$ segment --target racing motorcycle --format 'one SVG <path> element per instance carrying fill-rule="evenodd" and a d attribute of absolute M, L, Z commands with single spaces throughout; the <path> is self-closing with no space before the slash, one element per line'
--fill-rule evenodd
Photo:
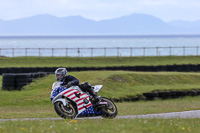
<path fill-rule="evenodd" d="M 117 109 L 116 105 L 109 99 L 104 97 L 99 97 L 100 100 L 96 103 L 94 101 L 92 96 L 87 92 L 82 91 L 79 86 L 73 86 L 69 88 L 64 88 L 66 87 L 61 86 L 62 82 L 54 82 L 52 86 L 52 89 L 50 97 L 51 100 L 54 105 L 54 108 L 57 114 L 61 117 L 65 119 L 73 119 L 79 117 L 85 117 L 100 116 L 104 118 L 115 118 L 118 112 Z M 91 87 L 94 89 L 95 93 L 98 93 L 99 91 L 102 87 L 102 85 L 96 85 Z"/>

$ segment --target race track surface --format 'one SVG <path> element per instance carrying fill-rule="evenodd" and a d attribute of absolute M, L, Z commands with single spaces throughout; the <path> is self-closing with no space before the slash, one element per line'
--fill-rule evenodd
<path fill-rule="evenodd" d="M 154 114 L 138 115 L 130 115 L 122 116 L 118 116 L 114 119 L 132 119 L 141 118 L 145 119 L 146 118 L 200 118 L 200 110 L 194 110 L 192 111 L 177 112 L 165 113 Z M 0 121 L 19 121 L 36 120 L 64 120 L 61 118 L 20 118 L 22 119 L 18 118 L 20 119 L 0 119 Z M 102 117 L 85 117 L 83 118 L 75 118 L 78 119 L 102 119 Z"/>

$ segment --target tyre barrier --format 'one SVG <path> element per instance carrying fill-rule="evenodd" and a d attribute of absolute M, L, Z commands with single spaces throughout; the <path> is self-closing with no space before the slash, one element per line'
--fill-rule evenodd
<path fill-rule="evenodd" d="M 186 72 L 196 72 L 200 71 L 200 64 L 195 65 L 193 64 L 187 64 L 179 65 L 173 64 L 175 65 L 168 65 L 150 66 L 122 66 L 98 67 L 67 67 L 67 70 L 70 71 L 92 71 L 107 70 L 118 71 L 116 70 L 133 71 L 138 71 L 151 72 L 168 71 Z M 30 73 L 41 72 L 54 73 L 55 71 L 58 67 L 39 67 L 31 68 L 33 67 L 26 68 L 22 67 L 18 68 L 11 67 L 9 68 L 0 68 L 0 75 L 2 75 L 4 73 Z"/>
<path fill-rule="evenodd" d="M 151 100 L 159 98 L 160 99 L 176 98 L 188 96 L 199 96 L 200 94 L 200 89 L 193 89 L 191 90 L 180 90 L 174 91 L 176 90 L 166 91 L 160 91 L 148 93 L 143 93 L 143 94 L 146 98 L 147 99 Z"/>
<path fill-rule="evenodd" d="M 43 72 L 39 72 L 37 73 L 21 73 L 15 74 L 17 73 L 13 74 L 15 73 L 5 73 L 3 74 L 2 83 L 2 89 L 5 90 L 21 90 L 23 87 L 24 86 L 32 82 L 33 80 L 34 79 L 43 77 L 47 75 L 47 73 Z"/>
<path fill-rule="evenodd" d="M 171 91 L 173 90 L 169 91 L 159 91 L 155 92 L 143 93 L 142 95 L 138 95 L 133 97 L 126 97 L 118 98 L 119 99 L 115 98 L 111 99 L 115 102 L 129 102 L 143 100 L 149 100 L 162 99 L 177 98 L 188 96 L 200 96 L 200 89 L 194 89 L 192 90 L 177 90 Z"/>

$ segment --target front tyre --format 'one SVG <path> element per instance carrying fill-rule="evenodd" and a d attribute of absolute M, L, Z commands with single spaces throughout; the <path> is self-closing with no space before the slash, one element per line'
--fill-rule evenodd
<path fill-rule="evenodd" d="M 100 115 L 104 118 L 111 118 L 111 119 L 116 117 L 118 112 L 117 109 L 116 105 L 114 104 L 115 103 L 110 100 L 110 99 L 103 97 L 102 97 L 100 101 L 101 102 L 107 102 L 107 104 L 102 107 L 101 112 L 102 110 L 102 115 Z"/>
<path fill-rule="evenodd" d="M 76 116 L 76 112 L 74 106 L 70 103 L 68 103 L 68 106 L 64 106 L 62 102 L 59 101 L 54 104 L 54 108 L 57 114 L 61 117 L 65 119 L 74 119 Z"/>

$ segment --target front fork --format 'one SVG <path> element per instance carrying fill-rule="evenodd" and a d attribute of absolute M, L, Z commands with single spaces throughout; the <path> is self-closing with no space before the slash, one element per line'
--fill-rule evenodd
<path fill-rule="evenodd" d="M 59 101 L 63 103 L 64 107 L 65 106 L 67 105 L 67 101 L 69 101 L 64 98 L 62 97 L 64 96 L 60 95 L 58 96 L 54 99 L 53 100 L 52 102 L 53 104 Z"/>

